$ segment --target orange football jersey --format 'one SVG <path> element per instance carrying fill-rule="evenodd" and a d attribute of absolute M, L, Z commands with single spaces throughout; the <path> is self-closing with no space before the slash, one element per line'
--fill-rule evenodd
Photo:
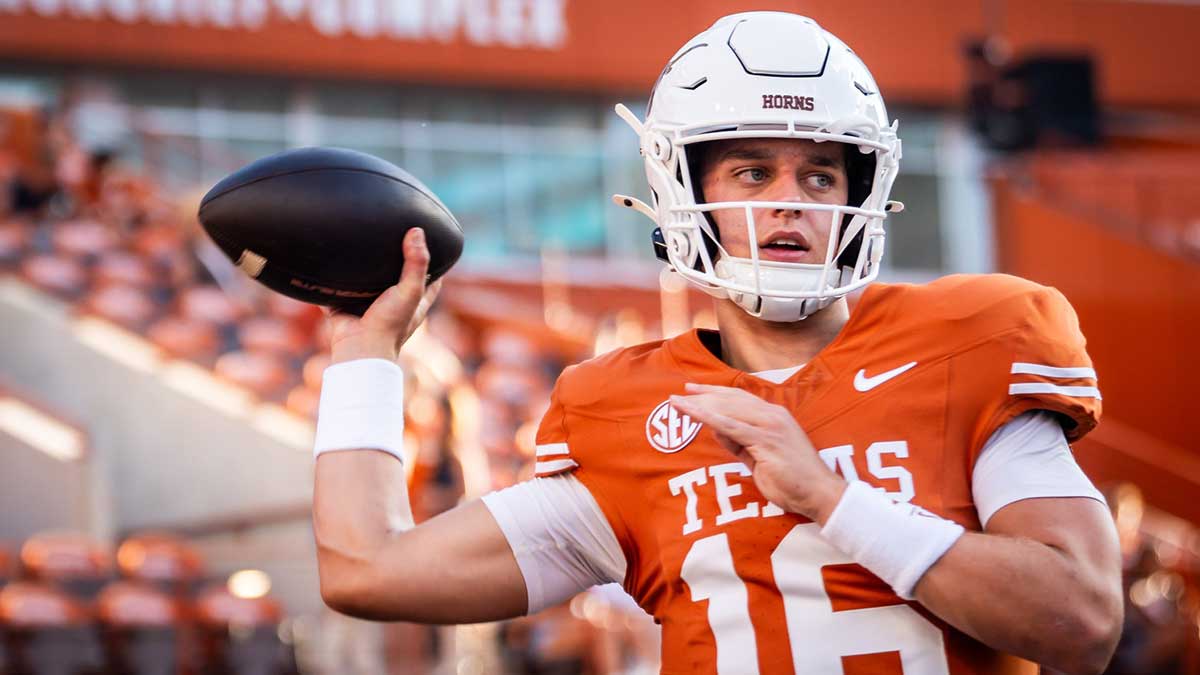
<path fill-rule="evenodd" d="M 944 624 L 917 603 L 900 600 L 886 584 L 823 540 L 817 524 L 770 504 L 759 494 L 747 469 L 713 439 L 709 430 L 667 404 L 689 382 L 739 387 L 791 410 L 827 463 L 845 478 L 866 481 L 900 501 L 910 501 L 975 531 L 981 529 L 970 491 L 973 466 L 990 434 L 1018 414 L 1035 408 L 1059 412 L 1069 439 L 1078 439 L 1097 424 L 1100 396 L 1074 312 L 1059 292 L 1011 276 L 951 276 L 926 285 L 872 285 L 839 335 L 806 366 L 779 385 L 727 366 L 704 343 L 717 344 L 716 333 L 695 331 L 665 341 L 619 350 L 565 370 L 538 433 L 538 476 L 572 471 L 592 493 L 611 525 L 628 561 L 625 588 L 663 627 L 663 674 L 852 673 L 923 675 L 1037 672 L 1032 664 L 992 650 Z"/>

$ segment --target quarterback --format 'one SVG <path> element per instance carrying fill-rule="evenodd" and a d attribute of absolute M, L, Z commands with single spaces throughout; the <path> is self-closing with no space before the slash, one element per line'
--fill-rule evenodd
<path fill-rule="evenodd" d="M 1120 564 L 1114 528 L 1102 498 L 1076 465 L 1068 445 L 1097 425 L 1102 397 L 1073 310 L 1056 290 L 1002 275 L 948 277 L 925 285 L 875 284 L 883 251 L 885 219 L 903 206 L 888 198 L 901 161 L 901 143 L 872 75 L 846 45 L 805 16 L 757 11 L 722 18 L 675 53 L 655 85 L 645 121 L 618 107 L 639 138 L 653 200 L 615 199 L 655 220 L 654 248 L 670 269 L 713 295 L 719 331 L 700 331 L 611 353 L 563 371 L 537 435 L 537 477 L 413 526 L 401 465 L 403 376 L 394 358 L 438 291 L 423 284 L 428 255 L 418 228 L 406 240 L 403 278 L 361 317 L 331 315 L 333 365 L 326 371 L 318 420 L 314 518 L 323 598 L 339 611 L 365 618 L 447 623 L 493 620 L 539 611 L 596 584 L 619 582 L 663 628 L 662 672 L 735 674 L 848 673 L 934 675 L 1037 672 L 1033 661 L 1067 673 L 1099 673 L 1109 661 L 1122 623 Z M 844 296 L 865 288 L 853 315 Z"/>

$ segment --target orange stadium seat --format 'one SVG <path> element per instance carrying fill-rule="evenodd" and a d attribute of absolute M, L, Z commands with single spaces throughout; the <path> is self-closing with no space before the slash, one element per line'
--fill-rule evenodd
<path fill-rule="evenodd" d="M 290 298 L 274 292 L 266 294 L 264 302 L 267 312 L 271 315 L 288 321 L 307 334 L 311 334 L 315 329 L 317 324 L 323 321 L 323 315 L 319 307 Z"/>
<path fill-rule="evenodd" d="M 33 285 L 63 299 L 72 300 L 78 297 L 86 290 L 88 283 L 88 276 L 83 264 L 66 256 L 44 254 L 31 256 L 21 262 L 18 273 L 21 278 Z"/>
<path fill-rule="evenodd" d="M 214 369 L 217 375 L 223 379 L 246 388 L 261 398 L 267 400 L 282 400 L 295 379 L 295 374 L 284 358 L 276 354 L 244 351 L 236 351 L 221 355 L 217 360 Z"/>
<path fill-rule="evenodd" d="M 181 228 L 168 225 L 155 225 L 138 230 L 130 239 L 129 244 L 134 252 L 149 262 L 175 271 L 182 266 L 188 258 L 186 238 Z"/>
<path fill-rule="evenodd" d="M 89 220 L 79 220 L 56 224 L 50 237 L 55 251 L 87 261 L 94 260 L 102 254 L 120 246 L 120 236 L 115 229 L 97 221 Z"/>
<path fill-rule="evenodd" d="M 182 539 L 166 533 L 143 533 L 126 538 L 117 549 L 116 558 L 118 570 L 122 577 L 153 585 L 161 590 L 182 596 L 191 595 L 195 585 L 203 578 L 205 570 L 203 561 L 198 551 Z"/>
<path fill-rule="evenodd" d="M 154 344 L 172 356 L 191 360 L 208 365 L 212 364 L 221 350 L 222 342 L 220 330 L 214 322 L 196 318 L 184 318 L 176 316 L 168 316 L 157 321 L 147 330 L 147 337 Z"/>
<path fill-rule="evenodd" d="M 186 289 L 181 292 L 178 299 L 178 315 L 185 318 L 202 320 L 222 326 L 232 327 L 247 314 L 247 308 L 230 297 L 219 288 L 211 285 L 198 285 Z"/>
<path fill-rule="evenodd" d="M 14 577 L 14 559 L 11 550 L 0 541 L 0 589 Z"/>
<path fill-rule="evenodd" d="M 47 532 L 34 535 L 26 540 L 21 549 L 20 558 L 24 574 L 28 578 L 53 584 L 80 598 L 90 601 L 113 576 L 112 554 L 108 547 L 85 534 L 73 532 Z"/>
<path fill-rule="evenodd" d="M 103 657 L 90 614 L 83 605 L 59 589 L 41 582 L 14 582 L 0 590 L 0 626 L 4 644 L 6 675 L 74 674 L 100 672 L 103 665 Z"/>
<path fill-rule="evenodd" d="M 179 602 L 163 591 L 142 582 L 132 581 L 116 581 L 105 587 L 98 597 L 96 612 L 102 628 L 106 666 L 108 672 L 135 675 L 172 675 L 178 672 L 183 651 L 182 612 Z"/>
<path fill-rule="evenodd" d="M 161 284 L 161 275 L 151 262 L 135 253 L 121 250 L 114 250 L 102 254 L 96 262 L 92 270 L 92 280 L 95 285 L 122 284 L 148 289 Z"/>
<path fill-rule="evenodd" d="M 291 359 L 299 360 L 312 351 L 313 346 L 310 337 L 289 321 L 275 317 L 261 316 L 243 320 L 238 327 L 238 337 L 243 349 L 248 351 L 279 355 Z"/>
<path fill-rule="evenodd" d="M 0 269 L 14 266 L 29 250 L 32 237 L 32 227 L 15 220 L 13 221 L 0 222 Z"/>
<path fill-rule="evenodd" d="M 288 649 L 278 637 L 278 626 L 283 617 L 282 609 L 276 601 L 270 597 L 242 598 L 234 596 L 224 585 L 212 587 L 202 593 L 195 603 L 195 617 L 199 626 L 201 662 L 200 675 L 280 675 L 294 670 L 294 663 Z"/>
<path fill-rule="evenodd" d="M 138 333 L 148 326 L 162 308 L 154 301 L 148 291 L 139 287 L 122 283 L 110 283 L 101 286 L 90 292 L 82 299 L 81 306 L 82 310 L 113 322 Z"/>

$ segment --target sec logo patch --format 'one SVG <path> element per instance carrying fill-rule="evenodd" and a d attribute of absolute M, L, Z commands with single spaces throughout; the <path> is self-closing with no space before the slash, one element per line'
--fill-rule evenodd
<path fill-rule="evenodd" d="M 658 405 L 649 416 L 646 423 L 646 432 L 649 443 L 657 450 L 664 453 L 674 453 L 680 451 L 693 440 L 701 428 L 703 423 L 695 422 L 688 415 L 682 414 L 672 406 L 668 400 Z"/>

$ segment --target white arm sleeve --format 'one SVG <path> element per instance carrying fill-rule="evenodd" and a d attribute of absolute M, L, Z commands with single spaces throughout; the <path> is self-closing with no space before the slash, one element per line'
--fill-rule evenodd
<path fill-rule="evenodd" d="M 529 615 L 565 601 L 591 586 L 613 582 L 622 583 L 626 572 L 626 559 L 614 533 L 604 514 L 586 487 L 574 475 L 563 474 L 545 478 L 536 478 L 484 496 L 482 500 L 498 523 L 514 553 L 527 587 Z"/>
<path fill-rule="evenodd" d="M 1085 497 L 1105 502 L 1103 497 L 1076 463 L 1059 422 L 1053 414 L 1045 411 L 1030 411 L 1016 417 L 994 432 L 985 445 L 974 467 L 972 479 L 972 491 L 980 522 L 984 527 L 995 513 L 1005 506 L 1024 499 L 1054 497 Z"/>

